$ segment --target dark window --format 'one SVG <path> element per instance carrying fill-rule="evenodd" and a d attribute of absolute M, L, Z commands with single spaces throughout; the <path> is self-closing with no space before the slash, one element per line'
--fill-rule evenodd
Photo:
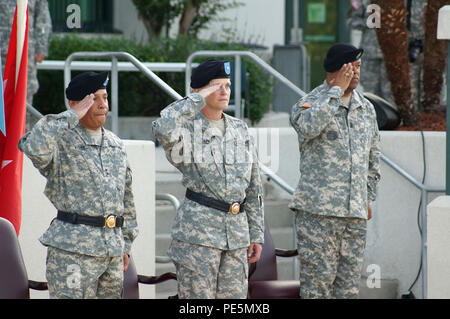
<path fill-rule="evenodd" d="M 49 8 L 52 20 L 53 30 L 55 32 L 82 32 L 109 33 L 116 32 L 113 28 L 113 0 L 48 0 Z M 80 24 L 80 28 L 75 27 L 69 28 L 67 21 L 75 11 L 71 10 L 67 13 L 67 8 L 71 5 L 78 5 L 80 14 L 79 18 Z"/>

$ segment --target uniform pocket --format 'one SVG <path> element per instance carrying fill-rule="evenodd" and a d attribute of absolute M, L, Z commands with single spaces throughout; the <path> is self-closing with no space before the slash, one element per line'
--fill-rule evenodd
<path fill-rule="evenodd" d="M 249 139 L 239 138 L 235 138 L 233 145 L 233 149 L 227 149 L 227 159 L 226 163 L 235 170 L 235 176 L 242 178 L 247 182 L 249 182 L 251 178 L 251 171 L 253 160 L 252 153 L 250 149 L 251 144 Z"/>

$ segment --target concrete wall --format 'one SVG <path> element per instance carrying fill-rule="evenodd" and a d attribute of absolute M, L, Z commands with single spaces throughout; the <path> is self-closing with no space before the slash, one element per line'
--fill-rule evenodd
<path fill-rule="evenodd" d="M 368 223 L 368 230 L 363 275 L 367 276 L 373 273 L 373 265 L 378 265 L 382 279 L 397 279 L 399 284 L 399 296 L 407 291 L 413 282 L 419 269 L 421 257 L 421 238 L 417 224 L 417 217 L 420 199 L 420 191 L 382 161 L 381 168 L 381 180 L 379 184 L 377 199 L 373 206 L 373 217 Z M 299 176 L 298 170 L 299 158 L 297 137 L 293 128 L 269 129 L 269 135 L 279 135 L 273 139 L 278 143 L 266 146 L 267 152 L 260 148 L 259 153 L 261 160 L 265 165 L 269 166 L 292 187 L 296 186 Z M 421 183 L 423 175 L 422 146 L 422 140 L 419 132 L 401 132 L 381 131 L 381 150 L 383 154 L 393 161 Z M 425 185 L 444 188 L 445 183 L 445 132 L 425 132 L 426 174 Z M 412 290 L 416 297 L 420 297 L 422 293 L 420 277 Z M 254 134 L 268 140 L 259 128 Z M 285 192 L 278 190 L 278 197 L 289 197 Z M 440 194 L 430 194 L 430 201 Z"/>
<path fill-rule="evenodd" d="M 382 164 L 382 179 L 379 185 L 374 218 L 369 223 L 366 259 L 366 265 L 375 264 L 380 265 L 382 277 L 399 280 L 399 293 L 405 293 L 414 280 L 419 269 L 421 256 L 421 238 L 417 223 L 417 219 L 420 200 L 420 191 L 385 164 Z M 422 158 L 423 151 L 420 133 L 408 132 L 383 132 L 381 136 L 383 153 L 405 170 L 417 180 L 422 181 L 424 170 Z M 445 134 L 438 132 L 426 132 L 425 137 L 426 173 L 424 184 L 443 188 L 445 184 Z M 417 297 L 422 296 L 422 278 L 420 277 L 412 290 Z M 429 202 L 439 194 L 429 194 L 428 200 Z"/>
<path fill-rule="evenodd" d="M 427 243 L 427 251 L 428 265 L 427 272 L 428 276 L 427 293 L 428 298 L 437 299 L 435 298 L 446 299 L 450 299 L 450 255 L 448 251 L 450 244 L 450 196 L 440 196 L 431 202 L 428 206 L 427 214 L 428 218 L 427 228 L 428 232 Z"/>
<path fill-rule="evenodd" d="M 137 213 L 138 224 L 140 232 L 133 245 L 132 252 L 136 265 L 139 274 L 155 275 L 155 213 L 155 152 L 154 143 L 149 141 L 125 141 L 129 161 L 133 174 L 133 191 Z M 46 181 L 33 166 L 30 160 L 24 155 L 22 199 L 23 210 L 22 215 L 22 223 L 19 240 L 29 279 L 40 281 L 46 281 L 45 270 L 46 248 L 37 240 L 47 228 L 50 222 L 56 215 L 55 209 L 43 193 Z M 155 298 L 155 286 L 145 285 L 140 285 L 140 298 Z M 31 291 L 31 298 L 48 298 L 48 292 L 41 292 Z"/>

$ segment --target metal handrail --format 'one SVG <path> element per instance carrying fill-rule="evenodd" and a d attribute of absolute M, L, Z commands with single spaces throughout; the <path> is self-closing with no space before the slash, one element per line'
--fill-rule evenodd
<path fill-rule="evenodd" d="M 125 52 L 75 52 L 68 56 L 69 57 L 65 60 L 64 71 L 64 88 L 67 87 L 71 79 L 71 64 L 74 59 L 79 58 L 112 58 L 111 69 L 111 95 L 112 93 L 111 101 L 112 109 L 111 107 L 112 119 L 112 131 L 117 134 L 118 132 L 118 107 L 119 109 L 118 100 L 118 58 L 125 59 L 132 63 L 133 65 L 153 82 L 159 86 L 164 91 L 176 100 L 183 98 L 166 83 L 150 70 L 141 62 L 129 53 Z M 65 98 L 65 104 L 68 110 L 69 108 L 68 102 Z"/>
<path fill-rule="evenodd" d="M 41 119 L 43 116 L 43 114 L 41 113 L 34 107 L 30 104 L 29 105 L 27 102 L 26 107 L 31 113 L 33 115 L 39 119 Z"/>
<path fill-rule="evenodd" d="M 293 83 L 255 54 L 249 51 L 210 51 L 207 50 L 203 51 L 198 51 L 193 53 L 187 58 L 186 63 L 185 90 L 186 96 L 190 90 L 190 80 L 192 72 L 192 62 L 195 57 L 205 56 L 214 57 L 225 57 L 234 56 L 235 60 L 234 75 L 235 94 L 234 98 L 236 107 L 235 108 L 235 117 L 243 120 L 243 112 L 241 112 L 241 57 L 247 57 L 254 61 L 266 71 L 284 84 L 301 97 L 307 94 L 304 92 Z"/>
<path fill-rule="evenodd" d="M 180 206 L 180 202 L 179 201 L 174 195 L 166 193 L 162 193 L 158 194 L 158 192 L 155 197 L 156 200 L 162 200 L 169 201 L 174 207 L 176 211 L 177 211 Z M 172 261 L 169 257 L 165 256 L 155 256 L 155 262 L 158 263 L 171 263 Z"/>
<path fill-rule="evenodd" d="M 140 62 L 147 68 L 154 72 L 172 72 L 185 73 L 185 62 Z M 71 70 L 75 71 L 76 70 L 81 71 L 88 70 L 107 71 L 111 70 L 111 61 L 73 61 L 71 65 Z M 59 60 L 45 60 L 37 64 L 37 70 L 59 70 L 63 71 L 64 67 L 65 61 Z M 117 67 L 119 72 L 139 72 L 139 69 L 135 67 L 132 63 L 123 61 L 118 61 Z M 199 64 L 195 64 L 196 67 Z"/>
<path fill-rule="evenodd" d="M 273 181 L 284 190 L 289 194 L 292 195 L 294 194 L 294 188 L 293 188 L 288 184 L 280 177 L 277 175 L 266 166 L 260 162 L 259 163 L 259 167 L 263 173 L 269 177 L 271 181 Z"/>

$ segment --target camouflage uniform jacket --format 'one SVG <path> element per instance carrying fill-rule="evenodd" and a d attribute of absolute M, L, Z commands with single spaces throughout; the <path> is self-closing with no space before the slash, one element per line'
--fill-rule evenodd
<path fill-rule="evenodd" d="M 298 135 L 300 154 L 300 179 L 289 208 L 306 211 L 310 213 L 329 216 L 367 218 L 367 212 L 368 200 L 373 201 L 376 196 L 376 186 L 380 178 L 379 169 L 379 135 L 375 111 L 373 105 L 354 89 L 349 108 L 339 99 L 343 94 L 343 90 L 336 86 L 330 88 L 326 82 L 309 93 L 293 106 L 290 120 Z"/>
<path fill-rule="evenodd" d="M 121 256 L 125 252 L 129 254 L 131 249 L 131 245 L 138 232 L 135 209 L 131 186 L 132 180 L 131 171 L 128 165 L 123 142 L 111 132 L 102 128 L 102 141 L 100 145 L 91 136 L 78 122 L 78 116 L 72 109 L 56 115 L 47 115 L 36 124 L 31 131 L 25 134 L 19 141 L 19 148 L 32 160 L 33 164 L 47 180 L 45 194 L 56 208 L 60 210 L 90 216 L 106 216 L 112 214 L 124 217 L 124 226 L 120 228 L 103 228 L 78 224 L 72 224 L 55 219 L 40 239 L 42 244 L 73 252 L 94 256 Z"/>
<path fill-rule="evenodd" d="M 245 201 L 245 212 L 235 215 L 201 205 L 188 199 L 184 200 L 177 213 L 172 229 L 172 238 L 191 243 L 228 250 L 246 247 L 252 242 L 263 243 L 264 237 L 264 216 L 262 198 L 262 188 L 256 151 L 248 132 L 246 124 L 242 121 L 224 114 L 226 131 L 223 139 L 218 138 L 210 127 L 208 119 L 199 111 L 205 106 L 205 101 L 201 95 L 194 93 L 185 98 L 171 104 L 161 112 L 161 117 L 153 123 L 153 130 L 156 137 L 165 149 L 167 158 L 183 175 L 182 184 L 193 191 L 228 203 Z"/>

